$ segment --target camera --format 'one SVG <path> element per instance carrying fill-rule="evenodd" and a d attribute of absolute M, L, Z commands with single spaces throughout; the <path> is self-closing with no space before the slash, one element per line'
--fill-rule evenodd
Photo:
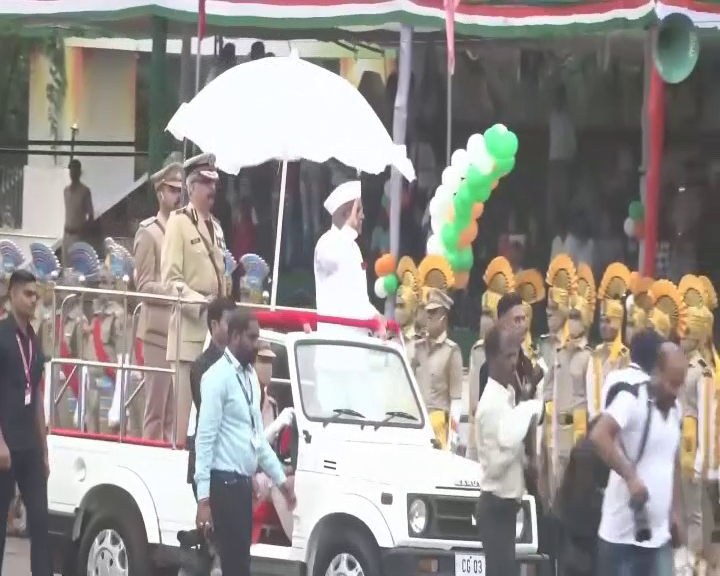
<path fill-rule="evenodd" d="M 645 506 L 645 502 L 639 503 L 635 503 L 631 502 L 631 506 L 633 513 L 633 517 L 635 529 L 635 538 L 636 542 L 645 542 L 650 540 L 652 536 L 652 533 L 646 508 Z"/>

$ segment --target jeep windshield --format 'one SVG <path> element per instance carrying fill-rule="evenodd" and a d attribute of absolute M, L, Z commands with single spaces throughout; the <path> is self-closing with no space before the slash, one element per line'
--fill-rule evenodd
<path fill-rule="evenodd" d="M 375 429 L 382 427 L 421 428 L 424 423 L 420 404 L 402 358 L 396 349 L 389 346 L 330 342 L 332 341 L 297 341 L 295 348 L 299 384 L 303 411 L 309 420 L 322 422 L 367 425 Z"/>

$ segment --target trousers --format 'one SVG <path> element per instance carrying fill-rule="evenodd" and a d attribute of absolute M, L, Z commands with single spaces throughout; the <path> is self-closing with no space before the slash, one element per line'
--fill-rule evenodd
<path fill-rule="evenodd" d="M 672 576 L 674 571 L 673 551 L 670 543 L 658 548 L 645 548 L 629 544 L 620 544 L 612 543 L 599 539 L 598 550 L 598 564 L 595 576 Z"/>
<path fill-rule="evenodd" d="M 520 504 L 517 500 L 500 498 L 489 492 L 483 492 L 479 499 L 477 507 L 477 518 L 480 536 L 486 559 L 486 576 L 516 576 L 519 572 L 516 557 L 515 543 L 516 539 L 516 519 Z"/>
<path fill-rule="evenodd" d="M 27 528 L 31 546 L 30 568 L 33 576 L 53 576 L 52 557 L 48 532 L 47 478 L 42 456 L 40 450 L 23 450 L 11 452 L 12 465 L 10 470 L 0 472 L 0 515 L 3 519 L 0 535 L 0 576 L 2 575 L 2 562 L 5 548 L 8 510 L 15 494 L 16 482 L 27 513 Z"/>
<path fill-rule="evenodd" d="M 143 438 L 159 441 L 172 442 L 172 437 L 175 402 L 172 385 L 172 375 L 164 373 L 145 372 L 146 390 L 146 400 L 143 421 Z M 145 366 L 160 368 L 170 368 L 171 364 L 166 359 L 166 348 L 147 341 L 142 343 Z"/>
<path fill-rule="evenodd" d="M 177 442 L 178 446 L 184 446 L 186 442 L 190 415 L 192 404 L 192 398 L 190 382 L 190 370 L 192 362 L 179 361 L 179 378 L 175 385 L 175 392 L 177 396 L 177 412 L 176 416 L 177 438 Z"/>
<path fill-rule="evenodd" d="M 213 527 L 213 542 L 219 554 L 221 567 L 223 576 L 250 576 L 250 551 L 252 532 L 252 487 L 251 478 L 236 473 L 212 470 L 210 480 L 210 504 Z"/>

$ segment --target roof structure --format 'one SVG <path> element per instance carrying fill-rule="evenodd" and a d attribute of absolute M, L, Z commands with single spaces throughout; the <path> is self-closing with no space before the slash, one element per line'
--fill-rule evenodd
<path fill-rule="evenodd" d="M 266 38 L 301 38 L 378 37 L 378 33 L 398 31 L 401 24 L 413 25 L 417 33 L 444 34 L 445 14 L 442 0 L 206 0 L 206 35 L 217 34 Z M 462 0 L 455 14 L 455 31 L 457 36 L 514 37 L 569 35 L 632 28 L 643 28 L 656 18 L 656 0 L 523 0 Z M 0 4 L 0 23 L 20 24 L 27 32 L 49 26 L 70 28 L 83 27 L 100 35 L 109 33 L 137 38 L 150 36 L 152 15 L 169 19 L 171 36 L 189 31 L 197 20 L 198 0 L 117 0 L 102 2 L 95 0 L 3 0 Z M 704 6 L 716 13 L 718 5 L 701 3 L 696 0 L 669 0 L 674 4 L 680 3 L 689 10 L 698 10 Z"/>

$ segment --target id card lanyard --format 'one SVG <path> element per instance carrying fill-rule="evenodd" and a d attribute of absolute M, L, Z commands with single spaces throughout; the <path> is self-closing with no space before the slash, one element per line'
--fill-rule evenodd
<path fill-rule="evenodd" d="M 29 344 L 28 348 L 29 355 L 29 359 L 26 357 L 20 336 L 16 333 L 16 338 L 20 352 L 24 370 L 26 382 L 24 403 L 27 407 L 31 404 L 32 393 L 31 380 L 31 372 L 30 368 L 33 357 L 33 344 L 32 339 L 29 339 Z"/>
<path fill-rule="evenodd" d="M 255 418 L 253 412 L 253 402 L 254 392 L 252 386 L 252 382 L 250 382 L 249 394 L 233 363 L 227 353 L 224 353 L 225 357 L 228 362 L 233 368 L 237 380 L 244 397 L 246 401 L 250 418 L 252 430 L 252 444 L 254 449 L 257 449 L 258 438 L 258 431 L 257 433 Z"/>

